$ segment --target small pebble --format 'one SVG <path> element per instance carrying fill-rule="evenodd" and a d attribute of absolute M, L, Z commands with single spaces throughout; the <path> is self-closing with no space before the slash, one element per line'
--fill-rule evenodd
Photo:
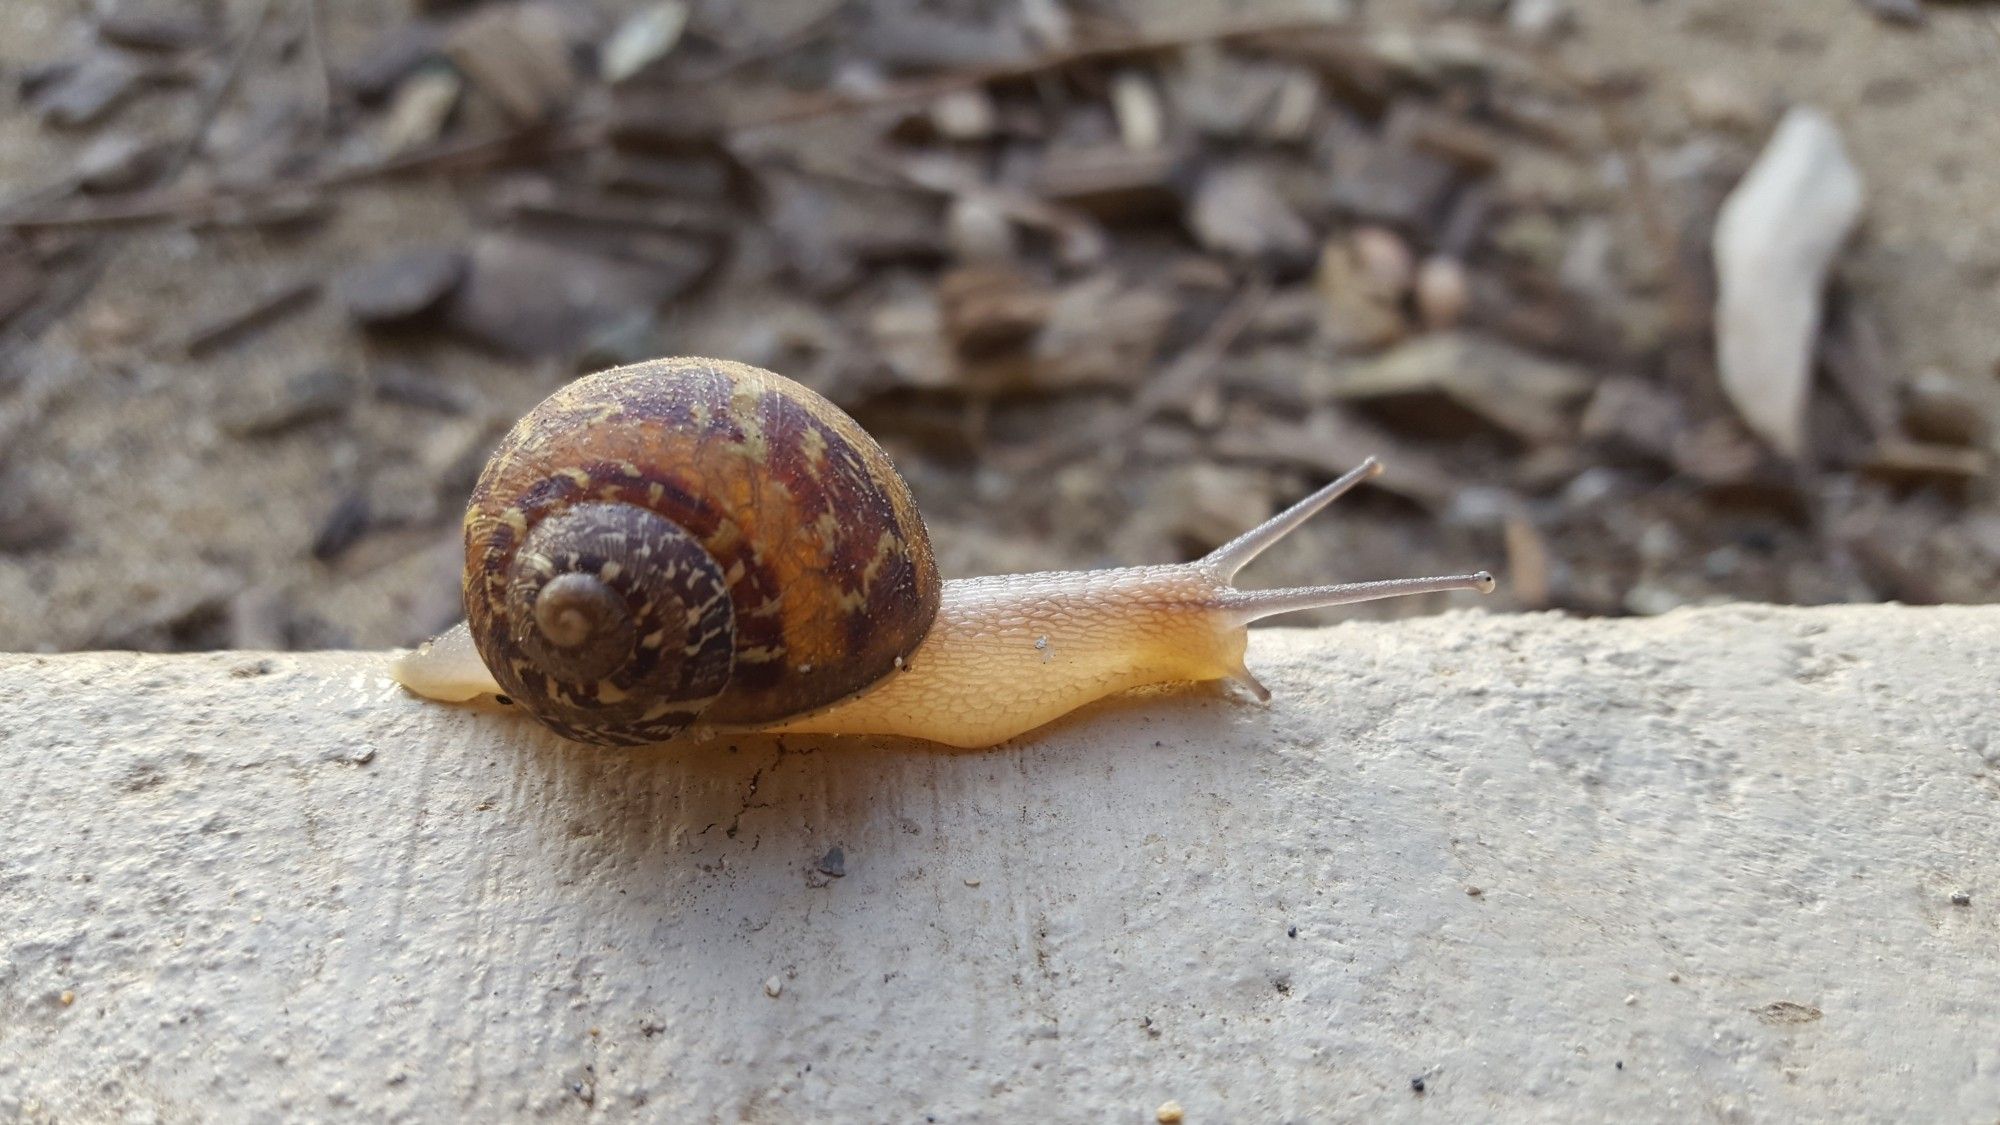
<path fill-rule="evenodd" d="M 1721 73 L 1709 73 L 1690 78 L 1682 90 L 1682 100 L 1691 120 L 1699 126 L 1748 133 L 1765 127 L 1770 115 L 1769 104 L 1733 78 Z"/>
<path fill-rule="evenodd" d="M 74 991 L 66 990 L 61 993 L 59 998 L 62 1005 L 67 1007 L 73 1005 L 76 999 L 76 995 Z"/>
<path fill-rule="evenodd" d="M 1410 1087 L 1413 1092 L 1419 1094 L 1425 1093 L 1426 1089 L 1426 1081 L 1424 1077 L 1420 1075 L 1410 1079 Z"/>
<path fill-rule="evenodd" d="M 340 275 L 334 289 L 354 320 L 366 325 L 385 325 L 410 321 L 434 309 L 458 286 L 466 274 L 467 258 L 463 252 L 449 247 L 421 247 L 349 268 Z"/>
<path fill-rule="evenodd" d="M 817 863 L 817 871 L 832 878 L 840 878 L 845 876 L 845 867 L 844 850 L 838 846 L 834 846 L 827 851 Z"/>
<path fill-rule="evenodd" d="M 1568 0 L 1513 0 L 1508 9 L 1508 22 L 1511 30 L 1527 39 L 1542 43 L 1551 42 L 1569 32 L 1575 24 L 1575 13 Z"/>
<path fill-rule="evenodd" d="M 1184 1120 L 1184 1109 L 1177 1100 L 1169 1100 L 1162 1103 L 1156 1110 L 1156 1121 L 1163 1125 L 1176 1125 Z"/>
<path fill-rule="evenodd" d="M 1415 282 L 1415 300 L 1420 319 L 1427 329 L 1435 331 L 1453 328 L 1462 319 L 1469 301 L 1469 282 L 1465 267 L 1457 258 L 1435 256 L 1425 260 L 1418 271 Z"/>
<path fill-rule="evenodd" d="M 769 997 L 776 998 L 781 994 L 783 983 L 779 976 L 774 975 L 766 978 L 763 984 L 764 993 Z"/>
<path fill-rule="evenodd" d="M 1968 893 L 1960 892 L 1952 895 L 1950 901 L 1952 905 L 1962 907 L 1971 905 L 1971 897 Z"/>
<path fill-rule="evenodd" d="M 1354 231 L 1352 240 L 1355 256 L 1368 282 L 1375 293 L 1389 300 L 1397 300 L 1413 286 L 1416 268 L 1412 252 L 1399 236 L 1384 227 L 1368 226 Z"/>
<path fill-rule="evenodd" d="M 1628 994 L 1623 1001 L 1626 1006 L 1635 1006 L 1639 1000 L 1636 994 Z"/>
<path fill-rule="evenodd" d="M 976 888 L 981 885 L 981 879 L 968 877 L 964 879 L 964 883 L 967 887 Z"/>
<path fill-rule="evenodd" d="M 1473 885 L 1469 885 L 1464 888 L 1466 894 L 1471 897 L 1481 897 L 1483 894 L 1483 888 Z"/>
<path fill-rule="evenodd" d="M 339 556 L 366 534 L 372 521 L 367 493 L 355 488 L 338 499 L 320 525 L 311 548 L 311 556 L 322 561 L 329 561 Z"/>

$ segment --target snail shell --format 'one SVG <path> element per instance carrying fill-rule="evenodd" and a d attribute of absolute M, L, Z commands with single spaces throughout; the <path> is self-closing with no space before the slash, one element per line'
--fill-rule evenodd
<path fill-rule="evenodd" d="M 756 725 L 817 710 L 863 691 L 894 672 L 923 640 L 937 613 L 942 588 L 924 526 L 908 488 L 883 452 L 855 421 L 817 393 L 763 369 L 724 361 L 678 358 L 631 365 L 582 378 L 557 391 L 511 429 L 487 464 L 467 507 L 464 595 L 472 642 L 503 691 L 546 725 L 567 738 L 610 746 L 664 741 L 697 719 L 712 725 Z"/>

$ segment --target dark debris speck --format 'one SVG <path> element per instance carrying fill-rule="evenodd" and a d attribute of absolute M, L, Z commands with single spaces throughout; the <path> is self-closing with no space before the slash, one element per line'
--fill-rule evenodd
<path fill-rule="evenodd" d="M 840 878 L 845 876 L 845 859 L 843 847 L 837 846 L 832 847 L 819 859 L 816 868 L 819 872 L 832 878 Z"/>

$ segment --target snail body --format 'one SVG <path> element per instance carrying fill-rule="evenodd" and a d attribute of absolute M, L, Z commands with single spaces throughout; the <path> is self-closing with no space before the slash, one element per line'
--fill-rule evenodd
<path fill-rule="evenodd" d="M 689 728 L 907 736 L 966 748 L 998 744 L 1098 698 L 1147 684 L 1231 680 L 1268 699 L 1244 665 L 1248 623 L 1277 613 L 1436 590 L 1493 588 L 1488 574 L 1263 591 L 1236 590 L 1235 571 L 1315 512 L 1380 469 L 1373 459 L 1203 559 L 1183 564 L 940 581 L 915 500 L 882 451 L 850 417 L 807 388 L 757 367 L 686 357 L 652 361 L 590 375 L 558 391 L 509 431 L 476 485 L 465 520 L 467 622 L 393 663 L 395 677 L 417 694 L 449 701 L 504 694 L 563 737 L 622 746 L 664 741 Z"/>

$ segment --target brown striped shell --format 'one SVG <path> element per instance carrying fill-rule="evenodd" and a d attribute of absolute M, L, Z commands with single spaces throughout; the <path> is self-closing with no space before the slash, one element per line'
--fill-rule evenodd
<path fill-rule="evenodd" d="M 885 454 L 855 421 L 817 393 L 776 374 L 728 361 L 674 357 L 613 369 L 580 379 L 551 395 L 511 430 L 486 466 L 467 508 L 464 594 L 471 635 L 482 659 L 506 693 L 559 735 L 593 744 L 634 745 L 665 740 L 699 717 L 712 724 L 760 724 L 807 713 L 860 693 L 894 671 L 925 637 L 939 606 L 941 584 L 915 500 Z"/>

